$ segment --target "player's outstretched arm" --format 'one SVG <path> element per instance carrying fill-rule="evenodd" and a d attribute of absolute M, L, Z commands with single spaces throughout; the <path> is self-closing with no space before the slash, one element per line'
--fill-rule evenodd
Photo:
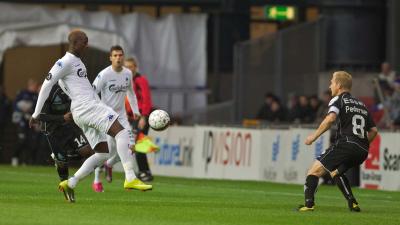
<path fill-rule="evenodd" d="M 332 126 L 332 125 L 335 121 L 337 116 L 336 113 L 332 112 L 330 113 L 329 113 L 321 123 L 315 132 L 307 137 L 305 143 L 306 145 L 310 145 Z"/>
<path fill-rule="evenodd" d="M 46 100 L 49 96 L 49 94 L 53 86 L 56 82 L 55 79 L 51 80 L 51 74 L 49 74 L 49 75 L 43 83 L 39 93 L 39 95 L 35 110 L 35 111 L 32 116 L 32 117 L 36 119 L 39 115 L 42 110 L 43 107 Z"/>

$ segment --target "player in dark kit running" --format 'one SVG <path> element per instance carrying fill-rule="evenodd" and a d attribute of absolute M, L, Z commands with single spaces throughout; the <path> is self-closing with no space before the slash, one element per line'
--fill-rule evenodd
<path fill-rule="evenodd" d="M 350 211 L 360 212 L 360 208 L 353 194 L 348 180 L 345 175 L 345 172 L 352 167 L 360 165 L 368 157 L 369 144 L 374 139 L 378 132 L 370 114 L 363 103 L 357 99 L 351 96 L 352 76 L 346 72 L 342 71 L 338 71 L 333 74 L 330 86 L 333 98 L 329 104 L 328 114 L 315 132 L 307 137 L 304 144 L 311 145 L 320 136 L 331 127 L 336 120 L 338 126 L 336 142 L 331 145 L 328 149 L 319 156 L 309 170 L 304 187 L 305 201 L 305 205 L 301 205 L 297 210 L 302 212 L 314 210 L 314 196 L 317 189 L 319 178 L 326 173 L 329 173 L 347 200 Z"/>
<path fill-rule="evenodd" d="M 59 85 L 54 85 L 45 103 L 42 111 L 39 115 L 39 121 L 41 121 L 41 128 L 45 135 L 48 141 L 59 177 L 61 181 L 68 179 L 69 174 L 68 169 L 68 162 L 71 160 L 79 160 L 87 157 L 93 154 L 94 152 L 90 147 L 81 129 L 74 123 L 70 109 L 71 100 L 62 90 Z"/>

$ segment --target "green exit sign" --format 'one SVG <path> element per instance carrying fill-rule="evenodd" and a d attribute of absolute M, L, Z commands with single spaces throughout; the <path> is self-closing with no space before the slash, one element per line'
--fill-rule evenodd
<path fill-rule="evenodd" d="M 296 8 L 292 6 L 286 6 L 268 5 L 264 7 L 264 13 L 266 18 L 271 20 L 284 21 L 291 21 L 296 19 Z"/>

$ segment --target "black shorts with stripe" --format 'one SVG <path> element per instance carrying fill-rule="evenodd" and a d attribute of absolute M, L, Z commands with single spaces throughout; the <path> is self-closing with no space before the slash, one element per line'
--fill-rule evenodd
<path fill-rule="evenodd" d="M 349 169 L 355 166 L 361 165 L 368 156 L 368 150 L 353 142 L 339 141 L 332 145 L 319 156 L 317 158 L 321 163 L 327 171 L 331 172 L 337 169 L 340 174 L 344 173 Z"/>
<path fill-rule="evenodd" d="M 79 151 L 88 144 L 88 142 L 85 137 L 82 131 L 79 127 L 72 123 L 70 124 L 64 125 L 58 128 L 51 133 L 46 135 L 50 148 L 54 155 L 56 161 L 67 163 L 70 159 L 77 160 L 81 158 Z"/>

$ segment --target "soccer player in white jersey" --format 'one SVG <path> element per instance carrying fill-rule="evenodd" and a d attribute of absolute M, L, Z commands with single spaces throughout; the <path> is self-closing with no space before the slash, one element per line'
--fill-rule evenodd
<path fill-rule="evenodd" d="M 53 85 L 58 82 L 62 89 L 71 99 L 71 110 L 75 123 L 82 129 L 90 144 L 96 153 L 89 157 L 72 177 L 60 183 L 59 188 L 64 194 L 69 202 L 75 202 L 74 189 L 79 181 L 91 173 L 95 167 L 102 165 L 109 156 L 107 142 L 107 134 L 115 138 L 118 152 L 128 156 L 120 158 L 125 171 L 125 176 L 124 189 L 152 190 L 152 186 L 144 183 L 137 179 L 133 171 L 133 161 L 131 156 L 125 151 L 129 145 L 129 132 L 118 121 L 118 114 L 113 110 L 100 101 L 99 97 L 95 92 L 87 77 L 86 68 L 80 58 L 88 46 L 88 37 L 82 30 L 72 30 L 68 36 L 69 47 L 67 52 L 64 57 L 57 61 L 50 71 L 44 82 L 40 91 L 35 110 L 30 121 L 30 126 L 38 122 L 37 118 L 42 110 L 45 101 L 48 97 Z M 135 105 L 131 98 L 132 105 Z"/>
<path fill-rule="evenodd" d="M 130 106 L 135 118 L 138 119 L 140 115 L 136 97 L 132 84 L 133 75 L 131 71 L 123 66 L 124 60 L 124 52 L 122 47 L 118 45 L 110 47 L 110 57 L 111 65 L 102 70 L 98 75 L 92 84 L 97 94 L 100 93 L 102 102 L 113 109 L 119 115 L 118 120 L 123 127 L 131 132 L 130 134 L 132 138 L 131 145 L 134 145 L 135 140 L 131 131 L 132 129 L 128 121 L 125 108 L 125 97 L 131 98 L 134 105 Z M 105 167 L 112 167 L 115 163 L 119 161 L 118 155 L 119 155 L 121 159 L 121 154 L 117 155 L 115 139 L 108 135 L 107 139 L 108 147 L 110 154 L 110 158 L 105 163 Z M 95 192 L 103 192 L 103 187 L 100 178 L 100 169 L 99 167 L 95 169 L 95 178 L 92 187 Z M 125 152 L 128 152 L 133 161 L 135 159 L 131 154 L 131 150 L 127 147 Z"/>

